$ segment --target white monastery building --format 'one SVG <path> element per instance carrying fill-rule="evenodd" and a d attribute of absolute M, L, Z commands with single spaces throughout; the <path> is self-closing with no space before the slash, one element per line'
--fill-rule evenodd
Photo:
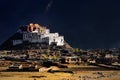
<path fill-rule="evenodd" d="M 30 42 L 31 43 L 43 43 L 44 42 L 49 44 L 50 46 L 52 43 L 56 43 L 57 46 L 63 46 L 64 44 L 64 36 L 59 36 L 59 33 L 50 33 L 50 29 L 48 29 L 45 27 L 38 24 L 36 24 L 30 23 L 29 25 L 20 27 L 20 30 L 19 28 L 18 33 L 22 34 L 22 39 L 17 40 L 13 40 L 13 45 L 16 45 L 21 44 L 26 41 Z"/>

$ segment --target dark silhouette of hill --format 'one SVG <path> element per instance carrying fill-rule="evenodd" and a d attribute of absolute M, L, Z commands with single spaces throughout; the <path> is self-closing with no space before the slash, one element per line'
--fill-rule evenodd
<path fill-rule="evenodd" d="M 17 47 L 12 45 L 12 40 L 17 39 L 21 39 L 22 38 L 22 34 L 18 33 L 15 33 L 15 34 L 3 42 L 0 46 L 0 50 L 7 50 L 14 49 L 14 47 Z"/>

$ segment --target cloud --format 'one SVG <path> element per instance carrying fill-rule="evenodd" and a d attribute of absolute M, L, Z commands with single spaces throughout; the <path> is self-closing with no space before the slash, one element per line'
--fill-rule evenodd
<path fill-rule="evenodd" d="M 45 13 L 49 13 L 48 12 L 50 9 L 53 3 L 53 0 L 50 0 L 46 7 L 45 12 Z"/>

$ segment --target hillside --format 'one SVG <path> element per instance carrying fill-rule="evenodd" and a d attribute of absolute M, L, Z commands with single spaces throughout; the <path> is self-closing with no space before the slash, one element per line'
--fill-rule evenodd
<path fill-rule="evenodd" d="M 12 36 L 3 42 L 0 46 L 0 50 L 26 50 L 39 49 L 43 49 L 56 48 L 67 49 L 72 48 L 64 39 L 64 37 L 59 35 L 59 33 L 55 32 L 57 33 L 50 33 L 50 30 L 45 27 L 42 26 L 38 24 L 34 24 L 30 23 L 29 25 L 25 26 L 21 26 L 19 30 L 18 31 L 20 32 L 17 32 Z"/>

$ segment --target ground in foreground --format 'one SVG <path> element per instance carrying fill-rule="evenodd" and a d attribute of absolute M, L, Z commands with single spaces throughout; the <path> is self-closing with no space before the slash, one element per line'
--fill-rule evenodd
<path fill-rule="evenodd" d="M 41 72 L 0 72 L 0 80 L 119 80 L 120 78 L 120 71 L 77 71 L 73 73 L 65 73 L 59 72 L 55 73 Z"/>

